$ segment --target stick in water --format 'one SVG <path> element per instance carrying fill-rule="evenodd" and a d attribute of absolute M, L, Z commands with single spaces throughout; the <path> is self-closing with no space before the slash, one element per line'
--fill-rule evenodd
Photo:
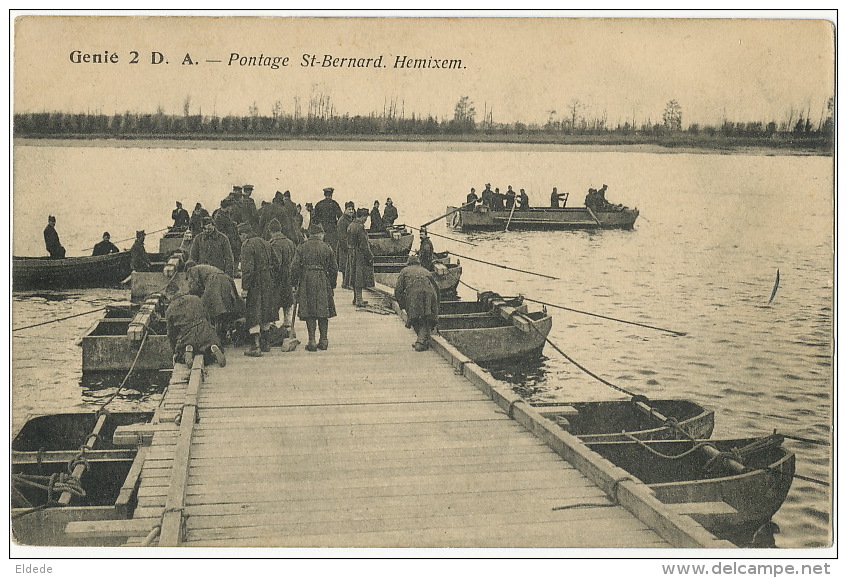
<path fill-rule="evenodd" d="M 776 277 L 774 286 L 768 302 L 770 305 L 774 298 L 776 293 L 779 286 L 780 276 L 779 269 L 777 269 Z"/>

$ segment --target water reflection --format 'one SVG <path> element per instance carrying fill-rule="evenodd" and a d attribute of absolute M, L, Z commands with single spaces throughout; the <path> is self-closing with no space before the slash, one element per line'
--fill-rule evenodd
<path fill-rule="evenodd" d="M 171 371 L 138 371 L 131 374 L 123 386 L 110 404 L 110 408 L 118 409 L 125 403 L 134 408 L 138 403 L 156 399 L 161 397 L 170 379 Z M 97 405 L 112 397 L 126 377 L 126 372 L 94 372 L 90 373 L 83 373 L 80 379 L 81 395 L 82 401 L 87 404 Z"/>

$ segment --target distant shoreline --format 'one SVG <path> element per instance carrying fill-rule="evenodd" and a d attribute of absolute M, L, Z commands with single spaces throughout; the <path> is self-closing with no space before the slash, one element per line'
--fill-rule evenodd
<path fill-rule="evenodd" d="M 670 139 L 659 141 L 634 137 L 596 137 L 580 135 L 570 136 L 538 134 L 524 135 L 419 135 L 304 136 L 294 139 L 269 138 L 263 135 L 218 136 L 205 134 L 191 135 L 158 135 L 154 137 L 143 135 L 99 136 L 63 134 L 59 135 L 22 135 L 14 137 L 14 144 L 24 146 L 51 146 L 153 148 L 197 148 L 203 142 L 207 148 L 239 150 L 257 148 L 276 150 L 354 150 L 484 151 L 497 150 L 513 151 L 630 152 L 660 154 L 743 154 L 773 156 L 833 156 L 833 151 L 814 146 L 804 146 L 784 141 L 773 143 L 751 142 L 747 139 Z"/>

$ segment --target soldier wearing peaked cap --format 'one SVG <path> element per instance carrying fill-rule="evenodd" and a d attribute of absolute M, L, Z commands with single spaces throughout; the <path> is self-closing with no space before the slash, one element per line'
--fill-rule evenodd
<path fill-rule="evenodd" d="M 311 217 L 310 223 L 318 223 L 324 228 L 324 239 L 326 243 L 332 247 L 337 243 L 337 237 L 336 233 L 337 223 L 343 213 L 339 205 L 332 197 L 334 190 L 331 186 L 323 189 L 324 199 L 315 204 Z"/>
<path fill-rule="evenodd" d="M 306 346 L 306 351 L 326 350 L 328 346 L 328 319 L 336 316 L 333 292 L 337 283 L 337 267 L 335 254 L 328 244 L 323 241 L 323 226 L 314 222 L 309 229 L 309 238 L 296 248 L 292 268 L 292 284 L 297 287 L 298 317 L 306 322 L 309 340 Z M 316 329 L 320 329 L 320 340 L 316 343 Z"/>
<path fill-rule="evenodd" d="M 131 267 L 132 271 L 143 272 L 148 272 L 151 268 L 151 262 L 144 245 L 146 235 L 144 230 L 136 231 L 136 239 L 130 251 L 131 255 Z"/>

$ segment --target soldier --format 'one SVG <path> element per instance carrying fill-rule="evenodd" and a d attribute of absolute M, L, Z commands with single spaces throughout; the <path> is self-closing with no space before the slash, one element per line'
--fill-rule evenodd
<path fill-rule="evenodd" d="M 181 202 L 177 201 L 176 204 L 176 208 L 172 212 L 172 218 L 174 222 L 172 228 L 173 229 L 179 231 L 183 231 L 187 229 L 189 225 L 189 220 L 190 218 L 188 212 L 183 207 Z"/>
<path fill-rule="evenodd" d="M 48 224 L 45 228 L 43 234 L 46 247 L 51 259 L 65 259 L 65 248 L 61 245 L 57 231 L 55 229 L 56 220 L 55 216 L 50 215 L 48 218 Z"/>
<path fill-rule="evenodd" d="M 250 224 L 254 231 L 259 231 L 258 211 L 254 200 L 251 196 L 254 188 L 253 185 L 247 184 L 243 186 L 243 196 L 240 201 L 240 205 L 244 221 Z"/>
<path fill-rule="evenodd" d="M 518 210 L 528 210 L 530 207 L 529 202 L 529 198 L 527 194 L 524 189 L 520 189 L 520 192 L 518 196 L 519 204 Z"/>
<path fill-rule="evenodd" d="M 109 232 L 104 232 L 102 237 L 102 241 L 98 243 L 94 246 L 92 256 L 97 256 L 106 255 L 119 252 L 119 249 L 115 245 L 111 243 L 110 238 Z"/>
<path fill-rule="evenodd" d="M 190 364 L 194 353 L 201 353 L 210 360 L 214 359 L 223 368 L 227 363 L 218 338 L 207 318 L 200 297 L 185 292 L 181 292 L 172 299 L 166 311 L 165 318 L 168 337 L 173 350 L 175 362 L 182 361 Z"/>
<path fill-rule="evenodd" d="M 283 233 L 279 222 L 275 219 L 268 224 L 270 236 L 269 242 L 278 260 L 277 266 L 274 272 L 274 279 L 276 286 L 278 301 L 277 307 L 282 309 L 282 315 L 283 327 L 289 328 L 293 325 L 292 312 L 293 300 L 291 278 L 291 269 L 296 246 L 294 242 Z"/>
<path fill-rule="evenodd" d="M 490 187 L 491 187 L 490 183 L 487 183 L 481 195 L 482 204 L 488 208 L 492 208 L 493 202 L 493 192 Z"/>
<path fill-rule="evenodd" d="M 263 352 L 271 351 L 267 336 L 271 323 L 278 319 L 278 300 L 273 277 L 273 273 L 277 266 L 277 258 L 269 242 L 259 237 L 257 233 L 248 227 L 245 233 L 248 239 L 243 243 L 241 252 L 242 278 L 242 288 L 247 291 L 246 304 L 246 325 L 253 340 L 244 354 L 253 357 L 261 357 Z"/>
<path fill-rule="evenodd" d="M 382 217 L 381 217 L 379 209 L 379 201 L 375 199 L 373 207 L 370 213 L 370 225 L 369 232 L 381 232 L 385 230 Z"/>
<path fill-rule="evenodd" d="M 394 222 L 395 222 L 399 215 L 396 207 L 395 207 L 391 198 L 387 198 L 386 203 L 383 214 L 383 223 L 386 228 L 393 226 Z"/>
<path fill-rule="evenodd" d="M 421 226 L 420 233 L 420 246 L 418 254 L 419 258 L 419 264 L 424 268 L 430 271 L 433 269 L 434 253 L 434 248 L 432 242 L 428 236 L 427 228 Z"/>
<path fill-rule="evenodd" d="M 417 338 L 412 347 L 417 351 L 428 350 L 431 331 L 436 327 L 439 311 L 439 292 L 436 280 L 431 272 L 422 267 L 419 257 L 413 254 L 409 256 L 407 266 L 400 272 L 395 287 L 394 295 L 401 309 L 405 310 L 407 315 L 407 327 L 412 327 L 416 332 Z"/>
<path fill-rule="evenodd" d="M 151 263 L 144 244 L 146 236 L 144 229 L 136 232 L 136 239 L 130 251 L 131 255 L 131 270 L 139 272 L 149 272 L 151 267 Z"/>
<path fill-rule="evenodd" d="M 337 243 L 336 234 L 337 222 L 343 213 L 339 204 L 331 198 L 335 189 L 328 187 L 323 189 L 324 199 L 315 204 L 310 217 L 310 224 L 315 223 L 322 225 L 324 232 L 324 240 L 332 247 Z"/>
<path fill-rule="evenodd" d="M 466 198 L 465 208 L 468 210 L 473 210 L 479 200 L 479 198 L 476 193 L 475 188 L 471 188 L 469 193 Z"/>
<path fill-rule="evenodd" d="M 367 233 L 363 224 L 370 214 L 366 208 L 359 208 L 353 223 L 348 227 L 347 236 L 348 258 L 344 276 L 346 281 L 353 289 L 354 295 L 353 304 L 359 307 L 364 307 L 368 303 L 362 299 L 362 290 L 366 287 L 374 287 L 374 274 L 373 263 L 374 257 L 370 247 Z"/>
<path fill-rule="evenodd" d="M 203 219 L 209 216 L 208 212 L 199 202 L 197 202 L 189 220 L 189 228 L 195 236 L 201 233 L 203 229 Z"/>
<path fill-rule="evenodd" d="M 295 253 L 292 269 L 292 283 L 297 286 L 298 310 L 298 317 L 306 322 L 308 337 L 308 343 L 305 348 L 309 352 L 328 349 L 328 327 L 329 319 L 336 316 L 333 293 L 337 280 L 337 270 L 336 257 L 330 246 L 323 241 L 323 227 L 316 223 L 310 226 L 308 239 L 298 246 Z M 320 340 L 315 343 L 316 327 L 320 332 Z"/>
<path fill-rule="evenodd" d="M 349 225 L 353 222 L 356 213 L 355 209 L 355 205 L 353 201 L 349 201 L 345 203 L 345 212 L 339 220 L 337 224 L 337 236 L 336 253 L 338 269 L 343 272 L 342 288 L 347 289 L 351 289 L 347 273 L 345 272 L 348 256 L 348 248 L 347 246 Z"/>
<path fill-rule="evenodd" d="M 193 240 L 189 253 L 189 259 L 199 264 L 207 264 L 216 267 L 231 277 L 235 278 L 235 262 L 230 241 L 227 236 L 218 231 L 212 218 L 206 217 L 204 221 L 204 231 Z"/>
<path fill-rule="evenodd" d="M 185 265 L 188 281 L 188 292 L 200 297 L 207 317 L 215 329 L 221 343 L 226 341 L 230 326 L 234 321 L 244 316 L 245 312 L 244 302 L 239 294 L 232 278 L 220 269 L 214 266 L 206 264 L 198 264 L 193 261 L 188 261 Z"/>
<path fill-rule="evenodd" d="M 505 194 L 505 209 L 510 211 L 514 207 L 516 200 L 516 194 L 513 190 L 510 184 L 506 193 Z"/>

